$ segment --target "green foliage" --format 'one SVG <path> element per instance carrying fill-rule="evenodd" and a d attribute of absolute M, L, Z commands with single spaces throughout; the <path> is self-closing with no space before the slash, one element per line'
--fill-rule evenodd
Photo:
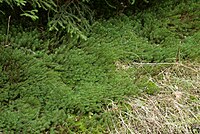
<path fill-rule="evenodd" d="M 142 77 L 138 79 L 135 84 L 137 84 L 143 91 L 144 92 L 150 95 L 152 95 L 159 92 L 161 90 L 159 88 L 153 81 L 149 80 L 147 76 L 145 75 L 139 77 Z"/>
<path fill-rule="evenodd" d="M 132 83 L 130 76 L 125 72 L 117 72 L 114 64 L 115 60 L 109 57 L 116 57 L 113 53 L 109 53 L 110 50 L 109 45 L 107 48 L 99 47 L 96 49 L 92 47 L 93 51 L 76 48 L 68 50 L 64 47 L 60 47 L 55 54 L 49 55 L 44 53 L 48 51 L 45 46 L 39 48 L 33 47 L 40 43 L 46 44 L 40 40 L 37 30 L 15 33 L 15 28 L 13 28 L 9 38 L 10 45 L 1 47 L 0 65 L 2 69 L 0 75 L 3 78 L 0 82 L 1 93 L 0 128 L 6 132 L 11 132 L 38 133 L 45 131 L 54 131 L 62 129 L 57 126 L 62 125 L 65 131 L 78 132 L 99 132 L 105 130 L 106 126 L 102 121 L 97 121 L 102 118 L 103 107 L 105 107 L 110 99 L 115 100 L 121 100 L 124 95 L 131 95 L 135 94 L 139 91 Z M 78 116 L 80 121 L 75 121 Z M 63 46 L 67 46 L 64 43 Z"/>
<path fill-rule="evenodd" d="M 35 14 L 39 11 L 35 9 L 33 9 L 35 10 L 27 11 L 20 15 L 23 16 L 29 17 L 33 20 L 36 20 L 40 18 Z"/>
<path fill-rule="evenodd" d="M 85 3 L 80 2 L 82 1 L 73 2 L 75 1 L 70 1 L 64 2 L 64 1 L 44 0 L 34 0 L 30 1 L 24 0 L 4 0 L 0 2 L 0 6 L 4 6 L 7 5 L 15 11 L 18 13 L 11 14 L 11 12 L 6 9 L 2 12 L 6 12 L 8 16 L 12 15 L 15 17 L 20 17 L 15 14 L 20 14 L 20 16 L 28 17 L 35 21 L 36 20 L 40 19 L 42 22 L 46 22 L 47 19 L 48 20 L 48 27 L 50 31 L 56 30 L 57 31 L 61 30 L 65 31 L 71 36 L 76 36 L 76 38 L 80 38 L 86 40 L 86 33 L 89 29 L 89 24 L 91 20 L 92 14 L 88 7 L 87 7 Z M 46 20 L 41 20 L 42 19 L 46 19 Z M 26 20 L 25 22 L 22 23 L 26 23 Z"/>
<path fill-rule="evenodd" d="M 22 8 L 29 5 L 30 3 L 32 7 L 36 8 L 39 7 L 37 8 L 42 8 L 46 10 L 49 9 L 53 9 L 57 6 L 56 5 L 54 0 L 33 0 L 29 1 L 25 0 L 1 0 L 0 3 L 6 3 L 13 8 L 15 6 L 21 7 Z"/>
<path fill-rule="evenodd" d="M 199 31 L 199 20 L 198 16 L 200 15 L 199 11 L 196 9 L 200 8 L 199 3 L 200 2 L 190 1 L 184 2 L 180 0 L 181 1 L 174 2 L 170 1 L 162 4 L 157 4 L 157 6 L 156 7 L 152 7 L 136 15 L 134 18 L 136 20 L 136 26 L 134 29 L 139 36 L 145 37 L 150 41 L 153 43 L 160 44 L 167 44 L 169 43 L 165 41 L 171 40 L 175 40 L 175 42 L 184 39 L 184 36 L 189 36 L 198 31 Z"/>
<path fill-rule="evenodd" d="M 93 19 L 93 14 L 95 11 L 97 19 L 99 15 L 99 14 L 110 17 L 114 14 L 119 14 L 123 13 L 126 9 L 132 5 L 139 3 L 148 3 L 148 1 L 146 0 L 141 1 L 129 0 L 119 0 L 121 1 L 113 0 L 115 1 L 109 0 L 100 0 L 96 1 L 84 0 L 77 1 L 73 0 L 62 1 L 50 0 L 33 0 L 29 1 L 25 0 L 1 0 L 0 3 L 0 7 L 8 7 L 7 9 L 2 8 L 2 13 L 6 13 L 6 17 L 8 16 L 12 16 L 16 18 L 20 18 L 20 16 L 24 19 L 23 23 L 27 23 L 25 17 L 31 18 L 34 21 L 38 20 L 38 19 L 45 24 L 45 28 L 47 25 L 50 31 L 61 31 L 59 30 L 65 31 L 71 36 L 75 36 L 75 38 L 80 38 L 84 40 L 88 39 L 87 38 L 87 34 L 86 34 L 90 29 L 90 24 L 92 23 Z M 11 8 L 14 11 L 10 12 Z"/>
<path fill-rule="evenodd" d="M 86 40 L 87 39 L 86 34 L 90 29 L 90 25 L 89 25 L 92 19 L 92 15 L 93 16 L 90 10 L 84 3 L 80 2 L 76 3 L 74 2 L 70 2 L 68 3 L 63 5 L 59 7 L 58 6 L 58 11 L 52 18 L 48 23 L 49 29 L 50 31 L 54 30 L 59 31 L 60 29 L 60 27 L 63 31 L 67 31 L 72 37 L 75 36 L 77 37 L 75 38 L 80 38 L 84 40 Z M 90 17 L 87 17 L 88 16 Z"/>
<path fill-rule="evenodd" d="M 149 76 L 154 76 L 164 67 L 144 67 L 140 70 L 135 66 L 130 63 L 135 62 L 175 62 L 178 54 L 178 60 L 199 60 L 200 51 L 199 49 L 200 39 L 199 26 L 200 22 L 198 16 L 199 12 L 195 9 L 199 7 L 199 2 L 188 2 L 187 5 L 179 3 L 175 8 L 173 3 L 169 2 L 167 7 L 165 4 L 150 8 L 137 14 L 133 17 L 121 16 L 111 18 L 107 21 L 103 20 L 96 21 L 93 26 L 90 33 L 86 32 L 90 29 L 86 26 L 87 20 L 81 22 L 80 27 L 73 22 L 78 22 L 81 17 L 87 16 L 90 11 L 83 5 L 77 5 L 74 3 L 69 7 L 61 4 L 58 14 L 51 16 L 56 23 L 55 27 L 61 27 L 65 30 L 74 27 L 78 27 L 84 31 L 82 32 L 76 29 L 74 31 L 78 33 L 88 35 L 87 41 L 73 41 L 63 35 L 61 39 L 58 31 L 57 37 L 52 36 L 49 32 L 40 32 L 34 28 L 25 29 L 19 25 L 16 26 L 10 25 L 10 31 L 7 33 L 7 24 L 5 23 L 0 26 L 0 107 L 0 130 L 4 133 L 44 133 L 48 132 L 53 133 L 106 133 L 107 126 L 113 117 L 103 111 L 112 100 L 119 102 L 119 106 L 124 97 L 137 95 L 142 92 L 150 94 L 154 94 L 160 90 L 154 82 L 149 80 Z M 70 27 L 66 28 L 62 27 L 63 24 L 56 20 L 72 14 L 77 15 L 64 22 Z M 184 10 L 188 12 L 183 21 L 180 17 Z M 80 13 L 74 8 L 79 8 L 86 11 Z M 23 6 L 23 1 L 18 1 L 20 6 Z M 53 26 L 53 22 L 49 21 L 49 25 Z M 29 12 L 36 8 L 30 8 Z M 66 23 L 71 20 L 71 24 Z M 7 44 L 4 42 L 8 38 Z M 38 4 L 32 7 L 38 6 Z"/>

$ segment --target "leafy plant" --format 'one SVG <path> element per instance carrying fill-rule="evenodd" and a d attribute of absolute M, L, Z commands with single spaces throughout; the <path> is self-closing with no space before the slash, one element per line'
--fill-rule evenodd
<path fill-rule="evenodd" d="M 122 103 L 125 98 L 140 95 L 141 92 L 155 95 L 160 89 L 155 82 L 148 78 L 153 78 L 159 74 L 159 79 L 164 78 L 161 76 L 166 76 L 162 82 L 170 82 L 166 80 L 169 73 L 165 73 L 166 69 L 169 65 L 155 66 L 157 62 L 175 64 L 178 56 L 178 62 L 185 60 L 199 61 L 199 35 L 198 28 L 199 20 L 196 15 L 200 13 L 195 10 L 199 6 L 197 2 L 191 0 L 187 5 L 170 1 L 166 3 L 158 4 L 132 16 L 121 15 L 107 19 L 96 20 L 88 33 L 88 26 L 82 26 L 82 22 L 79 22 L 79 17 L 89 16 L 89 9 L 80 13 L 75 8 L 83 9 L 86 5 L 77 5 L 76 0 L 68 6 L 59 1 L 57 11 L 48 17 L 56 22 L 48 21 L 51 27 L 55 22 L 56 24 L 52 30 L 58 30 L 57 34 L 52 34 L 45 30 L 34 25 L 26 29 L 19 23 L 14 23 L 11 19 L 10 32 L 7 34 L 7 24 L 1 19 L 0 32 L 0 92 L 0 130 L 4 133 L 107 133 L 112 127 L 108 126 L 112 121 L 113 115 L 104 109 L 111 108 L 111 111 L 117 111 L 119 106 L 125 108 L 132 107 Z M 82 34 L 87 34 L 87 41 L 74 41 L 74 38 L 68 38 L 68 34 L 64 34 L 68 28 L 64 28 L 67 23 L 59 18 L 60 14 L 65 19 L 59 12 L 72 16 L 66 21 L 71 21 L 74 27 L 78 27 L 84 31 L 71 29 L 75 32 Z M 182 79 L 182 74 L 175 74 L 181 77 L 177 79 L 172 78 L 173 84 L 185 85 L 190 88 L 195 86 L 189 84 Z M 28 12 L 38 8 L 38 13 L 34 11 L 36 16 L 41 10 L 36 2 L 35 7 L 27 4 L 29 2 L 25 3 Z M 182 13 L 184 8 L 188 13 L 183 20 L 179 18 Z M 193 71 L 190 74 L 195 73 L 197 68 L 188 66 L 187 70 Z M 198 102 L 197 96 L 190 96 L 190 101 Z M 112 101 L 117 102 L 115 107 L 109 103 Z M 179 67 L 175 66 L 170 74 L 174 74 L 174 70 Z M 86 19 L 83 23 L 83 25 L 90 22 Z M 19 10 L 24 9 L 21 3 Z M 90 7 L 95 3 L 87 3 Z M 55 11 L 49 9 L 49 14 Z M 195 24 L 195 30 L 190 24 Z M 6 37 L 8 43 L 4 44 Z M 73 37 L 82 38 L 76 35 Z M 141 123 L 145 120 L 138 120 Z M 15 2 L 11 4 L 17 6 Z M 59 31 L 59 27 L 64 30 Z M 84 2 L 93 2 L 91 1 L 81 1 Z M 188 23 L 189 20 L 194 23 Z M 180 73 L 181 69 L 176 72 Z M 75 14 L 76 16 L 70 15 Z"/>

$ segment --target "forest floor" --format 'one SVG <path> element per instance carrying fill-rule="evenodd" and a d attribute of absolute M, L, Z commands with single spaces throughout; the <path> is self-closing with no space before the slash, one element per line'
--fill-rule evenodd
<path fill-rule="evenodd" d="M 94 23 L 86 41 L 68 40 L 68 37 L 53 37 L 47 32 L 31 28 L 24 29 L 11 23 L 9 33 L 7 25 L 1 24 L 0 27 L 0 95 L 0 133 L 86 133 L 164 133 L 200 133 L 200 20 L 200 2 L 192 0 L 178 3 L 172 2 L 162 3 L 128 16 L 122 14 L 107 20 L 98 20 Z"/>

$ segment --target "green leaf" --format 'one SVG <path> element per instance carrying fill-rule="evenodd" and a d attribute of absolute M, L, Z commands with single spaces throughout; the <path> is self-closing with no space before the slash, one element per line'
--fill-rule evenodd
<path fill-rule="evenodd" d="M 25 0 L 15 0 L 15 1 L 18 7 L 19 6 L 25 6 L 26 2 Z"/>
<path fill-rule="evenodd" d="M 131 1 L 132 6 L 135 2 L 135 0 L 131 0 Z"/>
<path fill-rule="evenodd" d="M 19 16 L 24 16 L 29 17 L 33 20 L 35 21 L 36 20 L 40 18 L 34 13 L 37 13 L 39 11 L 36 9 L 33 10 L 24 12 L 24 13 Z"/>

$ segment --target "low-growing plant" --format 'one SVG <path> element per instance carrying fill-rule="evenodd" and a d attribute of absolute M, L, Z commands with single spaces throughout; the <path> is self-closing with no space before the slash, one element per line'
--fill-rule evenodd
<path fill-rule="evenodd" d="M 125 98 L 143 94 L 155 95 L 162 92 L 160 83 L 156 83 L 155 78 L 162 80 L 168 80 L 166 69 L 173 65 L 178 65 L 186 59 L 195 61 L 199 61 L 199 33 L 197 29 L 188 31 L 188 34 L 183 34 L 183 29 L 172 30 L 172 27 L 177 27 L 181 21 L 176 16 L 174 21 L 168 13 L 164 14 L 167 11 L 175 13 L 170 8 L 175 6 L 168 3 L 171 6 L 167 6 L 163 9 L 155 6 L 137 14 L 133 17 L 122 15 L 105 20 L 98 20 L 92 26 L 91 32 L 87 34 L 87 41 L 79 40 L 63 36 L 65 32 L 58 32 L 56 37 L 48 32 L 31 27 L 27 29 L 15 23 L 11 23 L 9 33 L 7 33 L 7 24 L 3 22 L 0 26 L 0 40 L 1 44 L 0 51 L 0 130 L 4 133 L 62 133 L 109 133 L 108 128 L 112 130 L 111 122 L 115 114 L 103 111 L 108 107 L 119 112 L 120 106 L 128 112 L 133 105 L 123 103 Z M 182 74 L 177 74 L 173 76 L 181 75 L 179 77 L 175 77 L 171 84 L 175 88 L 174 83 L 189 88 L 193 87 L 193 83 L 186 81 L 189 79 L 180 79 Z M 152 96 L 144 103 L 148 111 L 155 110 L 148 106 L 154 96 Z M 197 103 L 198 99 L 194 94 L 188 97 L 191 102 Z M 127 120 L 127 114 L 123 114 L 120 121 L 125 121 L 122 125 L 126 126 Z M 150 128 L 148 122 L 152 120 L 138 120 L 135 123 L 146 123 L 147 128 Z M 191 29 L 190 23 L 182 22 L 181 28 L 184 24 L 184 29 Z M 137 111 L 141 111 L 141 119 L 147 112 L 140 107 Z M 109 104 L 111 100 L 118 103 L 112 108 Z M 197 12 L 192 9 L 184 8 L 192 14 Z M 199 20 L 192 17 L 195 24 L 199 24 Z M 188 4 L 198 7 L 194 1 Z M 178 3 L 176 6 L 184 7 L 186 5 Z M 187 66 L 186 68 L 194 70 L 194 66 Z M 180 33 L 187 36 L 182 39 Z M 142 99 L 133 99 L 140 103 Z M 148 130 L 158 132 L 155 127 L 151 127 L 155 130 Z M 158 119 L 163 119 L 160 113 Z M 166 72 L 163 78 L 161 74 Z M 156 14 L 163 14 L 165 17 Z M 6 44 L 5 42 L 6 37 L 8 39 Z M 160 122 L 157 119 L 154 123 Z M 178 66 L 173 66 L 173 70 Z M 176 108 L 172 106 L 172 111 Z M 193 108 L 198 110 L 198 107 Z"/>
<path fill-rule="evenodd" d="M 198 63 L 184 63 L 182 64 L 175 64 L 168 67 L 163 70 L 161 70 L 159 74 L 153 78 L 154 82 L 162 89 L 159 93 L 152 95 L 148 95 L 144 94 L 140 97 L 134 98 L 129 98 L 124 102 L 125 107 L 121 107 L 117 105 L 115 101 L 111 101 L 108 108 L 104 111 L 114 115 L 112 119 L 112 125 L 114 128 L 110 129 L 110 133 L 157 133 L 176 133 L 180 134 L 187 133 L 200 133 L 200 128 L 199 124 L 200 122 L 199 99 L 200 95 L 198 91 L 199 85 L 199 81 L 198 74 L 200 70 Z"/>

